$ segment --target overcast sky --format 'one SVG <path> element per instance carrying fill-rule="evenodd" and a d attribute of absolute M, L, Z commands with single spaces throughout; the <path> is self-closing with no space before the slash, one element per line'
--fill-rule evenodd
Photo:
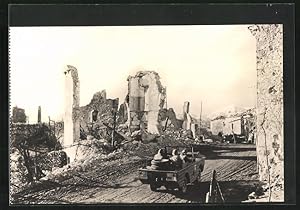
<path fill-rule="evenodd" d="M 201 100 L 203 103 L 203 115 L 207 115 L 232 105 L 243 107 L 254 107 L 256 102 L 256 44 L 255 39 L 245 25 L 226 26 L 151 26 L 59 27 L 10 27 L 10 59 L 11 81 L 11 106 L 17 106 L 25 109 L 30 122 L 36 122 L 38 106 L 42 106 L 42 120 L 47 122 L 48 116 L 56 120 L 62 119 L 64 110 L 64 70 L 66 65 L 73 65 L 78 69 L 80 84 L 80 102 L 82 106 L 88 104 L 95 92 L 106 89 L 108 98 L 115 98 L 119 97 L 122 103 L 127 93 L 127 75 L 133 75 L 140 70 L 152 70 L 158 72 L 161 77 L 162 84 L 167 87 L 168 107 L 173 107 L 177 113 L 181 113 L 184 101 L 190 101 L 191 105 L 190 110 L 193 115 L 199 116 Z"/>

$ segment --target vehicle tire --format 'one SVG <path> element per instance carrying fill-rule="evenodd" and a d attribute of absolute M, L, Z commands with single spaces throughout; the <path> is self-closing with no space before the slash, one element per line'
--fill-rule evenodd
<path fill-rule="evenodd" d="M 174 188 L 167 185 L 165 187 L 167 191 L 173 191 Z"/>
<path fill-rule="evenodd" d="M 187 178 L 185 177 L 183 181 L 183 184 L 180 188 L 179 186 L 179 191 L 183 194 L 185 194 L 187 191 Z"/>
<path fill-rule="evenodd" d="M 155 184 L 150 184 L 150 187 L 151 191 L 157 191 L 158 186 Z"/>

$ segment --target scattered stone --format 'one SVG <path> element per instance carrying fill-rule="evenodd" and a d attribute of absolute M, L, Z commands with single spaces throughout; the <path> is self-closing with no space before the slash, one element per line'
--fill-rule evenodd
<path fill-rule="evenodd" d="M 258 198 L 258 194 L 257 196 L 255 192 L 251 192 L 248 196 L 249 201 L 250 199 L 254 199 Z"/>

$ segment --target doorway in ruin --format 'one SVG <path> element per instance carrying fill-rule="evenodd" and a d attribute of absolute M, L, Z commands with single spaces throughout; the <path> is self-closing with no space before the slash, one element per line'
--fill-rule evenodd
<path fill-rule="evenodd" d="M 97 122 L 98 118 L 98 110 L 92 110 L 90 115 L 91 117 L 90 118 L 90 122 L 95 123 L 93 122 Z"/>

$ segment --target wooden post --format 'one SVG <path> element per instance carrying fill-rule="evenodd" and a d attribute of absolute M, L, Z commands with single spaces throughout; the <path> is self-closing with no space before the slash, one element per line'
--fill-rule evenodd
<path fill-rule="evenodd" d="M 201 102 L 201 106 L 200 113 L 199 126 L 199 139 L 201 136 L 201 124 L 202 118 L 201 120 L 202 116 L 202 100 Z M 202 138 L 202 140 L 203 140 L 203 139 Z"/>
<path fill-rule="evenodd" d="M 116 112 L 114 112 L 113 120 L 114 120 L 113 124 L 112 135 L 112 140 L 111 145 L 114 146 L 115 131 L 116 125 Z"/>
<path fill-rule="evenodd" d="M 114 146 L 115 132 L 116 124 L 116 120 L 117 108 L 118 108 L 116 103 L 117 102 L 113 101 L 113 123 L 112 136 L 111 145 Z"/>
<path fill-rule="evenodd" d="M 222 200 L 223 204 L 225 201 L 223 195 L 221 191 L 221 189 L 218 182 L 215 183 L 217 183 L 218 191 Z"/>
<path fill-rule="evenodd" d="M 209 191 L 206 197 L 207 202 L 210 202 L 214 200 L 213 195 L 213 189 L 214 191 L 213 187 L 215 178 L 215 170 L 213 170 L 211 179 L 210 184 Z"/>
<path fill-rule="evenodd" d="M 34 164 L 34 176 L 36 181 L 38 179 L 37 172 L 37 165 L 36 160 L 37 156 L 36 145 L 35 147 L 35 151 Z"/>
<path fill-rule="evenodd" d="M 166 109 L 168 109 L 167 102 L 167 85 L 165 88 L 166 101 Z"/>
<path fill-rule="evenodd" d="M 210 201 L 210 195 L 208 191 L 206 194 L 206 198 L 205 203 L 209 203 Z"/>
<path fill-rule="evenodd" d="M 167 124 L 169 119 L 168 115 L 167 117 L 163 131 L 165 131 L 167 128 Z"/>
<path fill-rule="evenodd" d="M 205 202 L 208 203 L 215 203 L 219 200 L 217 200 L 218 193 L 223 203 L 225 202 L 220 186 L 216 178 L 216 172 L 214 169 L 212 173 L 212 178 L 211 178 L 209 190 L 206 195 L 206 199 Z"/>
<path fill-rule="evenodd" d="M 192 153 L 192 157 L 194 160 L 194 149 L 192 145 L 191 149 Z"/>
<path fill-rule="evenodd" d="M 234 141 L 234 144 L 238 143 L 236 141 L 236 140 L 233 128 L 233 123 L 232 126 L 232 133 Z"/>

